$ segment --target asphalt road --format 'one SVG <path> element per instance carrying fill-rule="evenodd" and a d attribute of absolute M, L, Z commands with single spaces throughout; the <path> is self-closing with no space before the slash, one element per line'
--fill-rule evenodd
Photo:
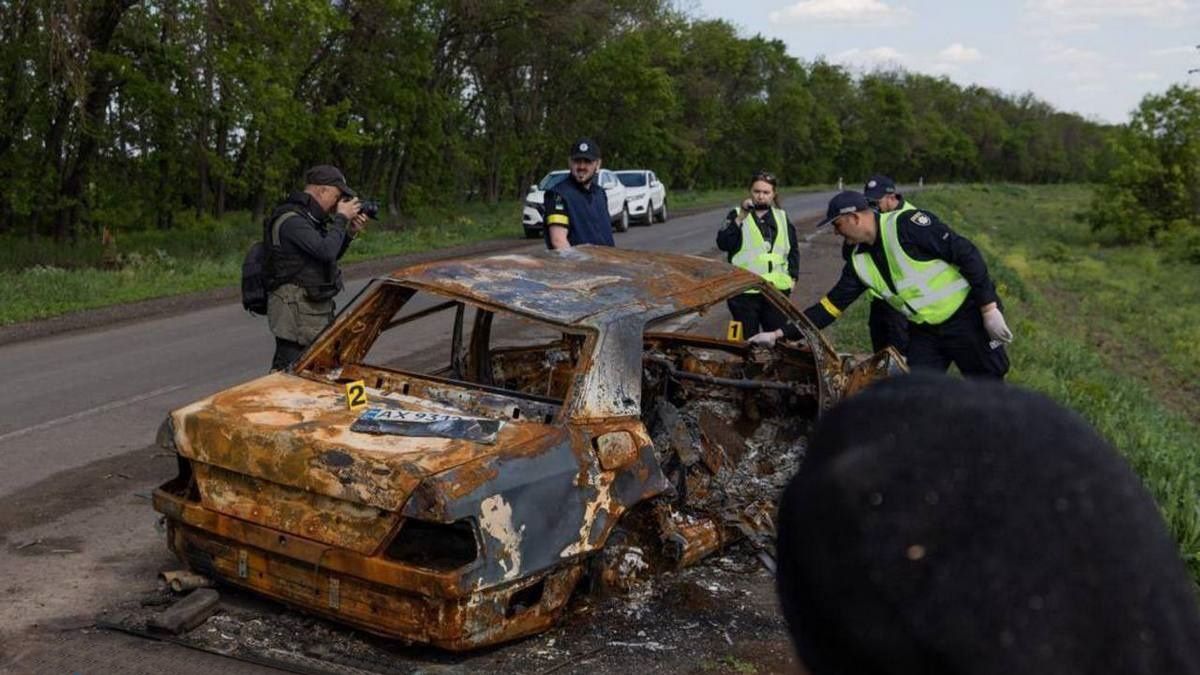
<path fill-rule="evenodd" d="M 0 498 L 59 473 L 151 444 L 159 424 L 170 410 L 266 372 L 274 345 L 263 318 L 247 315 L 237 303 L 231 303 L 164 318 L 152 319 L 0 347 L 0 371 L 5 385 L 0 391 Z M 653 251 L 701 254 L 714 252 L 714 234 L 726 209 L 718 209 L 616 234 L 617 246 Z M 832 192 L 795 195 L 782 200 L 794 223 L 820 214 Z M 432 333 L 412 344 L 413 353 L 426 347 L 441 336 Z M 365 279 L 352 280 L 341 303 L 345 302 L 365 283 Z M 532 241 L 516 250 L 538 250 L 543 244 Z M 520 233 L 520 224 L 514 216 L 513 235 Z M 802 241 L 813 233 L 801 231 Z"/>

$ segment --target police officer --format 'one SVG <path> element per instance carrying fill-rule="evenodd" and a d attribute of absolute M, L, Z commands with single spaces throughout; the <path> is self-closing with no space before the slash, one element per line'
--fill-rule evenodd
<path fill-rule="evenodd" d="M 545 232 L 546 246 L 551 249 L 562 249 L 584 244 L 615 246 L 605 190 L 596 180 L 601 164 L 600 148 L 592 139 L 584 138 L 572 144 L 569 156 L 569 177 L 546 190 L 544 194 Z"/>
<path fill-rule="evenodd" d="M 761 276 L 786 296 L 796 284 L 799 260 L 795 229 L 782 209 L 778 207 L 776 177 L 769 172 L 760 171 L 751 177 L 749 188 L 750 196 L 737 208 L 730 211 L 716 238 L 718 248 L 727 253 L 728 262 Z M 733 320 L 741 323 L 745 336 L 781 328 L 786 322 L 786 317 L 758 290 L 752 289 L 729 299 L 727 303 Z"/>
<path fill-rule="evenodd" d="M 834 289 L 805 311 L 805 316 L 820 329 L 830 324 L 862 293 L 871 290 L 908 318 L 910 338 L 907 360 L 910 367 L 945 371 L 953 362 L 965 376 L 1003 378 L 1010 365 L 1004 347 L 1013 337 L 999 308 L 998 297 L 980 252 L 969 240 L 955 233 L 931 214 L 917 209 L 880 214 L 871 209 L 865 195 L 855 192 L 841 192 L 830 201 L 824 223 L 831 223 L 853 250 Z M 752 336 L 750 342 L 772 345 L 780 337 L 798 339 L 801 330 L 790 323 L 779 330 Z"/>
<path fill-rule="evenodd" d="M 268 322 L 276 344 L 271 370 L 287 369 L 327 325 L 332 322 L 335 308 L 334 298 L 343 286 L 338 261 L 367 222 L 367 215 L 360 213 L 359 201 L 340 170 L 330 165 L 318 165 L 305 172 L 305 189 L 290 195 L 264 223 L 264 241 L 268 247 L 267 265 L 268 287 Z"/>
<path fill-rule="evenodd" d="M 869 312 L 868 324 L 873 350 L 877 352 L 889 346 L 906 355 L 909 339 L 907 318 L 875 294 L 871 293 L 872 297 Z M 877 174 L 869 178 L 864 187 L 864 193 L 869 203 L 881 213 L 914 209 L 896 189 L 894 181 L 886 176 Z M 843 251 L 848 255 L 853 246 L 846 244 Z"/>

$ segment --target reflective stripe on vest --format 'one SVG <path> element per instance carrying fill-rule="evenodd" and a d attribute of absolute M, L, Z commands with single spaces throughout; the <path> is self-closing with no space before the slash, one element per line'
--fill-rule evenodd
<path fill-rule="evenodd" d="M 762 277 L 776 288 L 786 292 L 792 288 L 794 281 L 788 274 L 787 254 L 790 247 L 787 230 L 786 214 L 782 209 L 771 208 L 776 227 L 776 232 L 773 244 L 769 245 L 764 239 L 752 214 L 748 214 L 740 226 L 742 236 L 741 247 L 732 257 L 731 263 Z M 753 289 L 746 292 L 758 292 Z"/>
<path fill-rule="evenodd" d="M 905 200 L 896 212 L 897 214 L 912 210 L 916 210 L 916 207 L 912 205 Z M 886 299 L 880 293 L 876 292 L 874 288 L 868 288 L 868 294 L 874 299 Z M 877 213 L 880 218 L 881 218 L 883 214 L 878 212 Z M 863 277 L 860 272 L 860 277 Z M 884 285 L 886 289 L 886 284 L 884 284 Z"/>
<path fill-rule="evenodd" d="M 883 299 L 915 323 L 939 325 L 956 312 L 967 298 L 970 289 L 969 284 L 956 267 L 940 259 L 925 261 L 915 260 L 905 252 L 899 242 L 897 230 L 898 217 L 904 209 L 883 214 L 879 218 L 879 232 L 891 277 L 896 289 L 894 294 L 868 252 L 859 252 L 857 246 L 852 258 L 853 268 L 863 283 L 869 287 L 874 295 Z"/>

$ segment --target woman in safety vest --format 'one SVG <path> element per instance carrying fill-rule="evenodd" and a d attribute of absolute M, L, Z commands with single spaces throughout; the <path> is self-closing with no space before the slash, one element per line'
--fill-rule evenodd
<path fill-rule="evenodd" d="M 717 236 L 717 247 L 726 252 L 730 263 L 759 275 L 786 296 L 794 288 L 798 272 L 798 255 L 796 230 L 778 204 L 777 184 L 774 174 L 760 170 L 752 176 L 749 187 L 750 196 L 737 208 L 731 210 Z M 786 323 L 786 317 L 756 288 L 727 300 L 732 319 L 742 324 L 742 334 L 747 336 L 780 328 Z"/>

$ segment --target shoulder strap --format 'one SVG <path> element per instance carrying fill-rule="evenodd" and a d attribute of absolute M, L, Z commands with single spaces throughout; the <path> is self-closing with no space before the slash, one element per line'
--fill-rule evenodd
<path fill-rule="evenodd" d="M 280 214 L 273 222 L 271 228 L 271 246 L 280 246 L 279 229 L 285 221 L 294 215 L 304 215 L 301 211 L 290 209 Z"/>

